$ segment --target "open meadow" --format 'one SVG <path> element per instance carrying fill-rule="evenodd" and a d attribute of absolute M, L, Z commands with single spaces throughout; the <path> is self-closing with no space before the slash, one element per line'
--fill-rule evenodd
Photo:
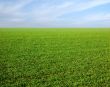
<path fill-rule="evenodd" d="M 60 29 L 55 28 L 51 29 L 32 29 L 30 28 L 26 29 L 20 28 L 13 29 L 15 28 L 9 29 L 4 28 L 6 29 L 1 28 L 0 31 L 0 87 L 110 87 L 110 29 L 97 28 L 93 29 L 72 29 L 68 29 L 64 28 Z"/>

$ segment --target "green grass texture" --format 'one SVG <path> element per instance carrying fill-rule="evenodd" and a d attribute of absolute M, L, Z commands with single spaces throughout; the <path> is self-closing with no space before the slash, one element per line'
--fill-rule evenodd
<path fill-rule="evenodd" d="M 98 28 L 75 29 L 63 28 L 56 29 L 54 28 L 45 29 L 41 28 L 42 29 L 20 28 L 15 28 L 10 29 L 6 28 L 5 29 L 1 28 L 0 31 L 0 87 L 110 87 L 110 29 Z"/>

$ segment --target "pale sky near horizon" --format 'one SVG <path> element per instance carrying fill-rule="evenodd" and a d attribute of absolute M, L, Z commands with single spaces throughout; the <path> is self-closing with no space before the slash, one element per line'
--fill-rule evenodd
<path fill-rule="evenodd" d="M 110 27 L 110 0 L 0 0 L 0 27 Z"/>

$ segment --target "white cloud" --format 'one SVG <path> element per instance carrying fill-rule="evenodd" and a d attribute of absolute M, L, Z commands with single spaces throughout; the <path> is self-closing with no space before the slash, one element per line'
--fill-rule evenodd
<path fill-rule="evenodd" d="M 26 24 L 22 22 L 27 22 L 28 19 L 31 19 L 29 20 L 32 25 L 33 22 L 34 26 L 36 24 L 43 26 L 51 26 L 52 24 L 53 28 L 55 26 L 63 26 L 67 23 L 64 21 L 60 20 L 60 17 L 66 14 L 73 13 L 73 14 L 81 11 L 88 10 L 91 8 L 102 5 L 110 3 L 110 0 L 89 0 L 86 2 L 83 1 L 77 2 L 70 0 L 66 1 L 66 0 L 61 3 L 62 2 L 55 4 L 50 3 L 49 4 L 49 0 L 47 0 L 48 3 L 42 3 L 42 5 L 38 5 L 36 2 L 36 4 L 34 3 L 35 6 L 32 7 L 32 11 L 26 12 L 23 11 L 23 8 L 27 9 L 25 7 L 29 5 L 30 5 L 31 1 L 32 2 L 36 0 L 16 0 L 16 1 L 9 3 L 0 3 L 0 22 L 13 22 L 11 23 L 16 22 L 18 22 L 18 24 L 24 24 L 25 27 L 26 25 Z M 83 17 L 82 21 L 72 21 L 72 18 L 71 21 L 68 21 L 68 26 L 75 25 L 73 26 L 77 25 L 76 26 L 84 24 L 88 22 L 104 20 L 110 20 L 110 14 L 94 14 L 90 15 L 85 15 L 88 17 Z M 74 23 L 71 23 L 72 22 Z M 17 23 L 16 24 L 17 26 Z"/>
<path fill-rule="evenodd" d="M 46 4 L 45 6 L 45 4 L 38 8 L 36 7 L 34 8 L 31 15 L 35 15 L 33 16 L 39 18 L 36 20 L 43 20 L 51 18 L 53 19 L 64 14 L 65 12 L 66 11 L 67 11 L 70 5 L 73 5 L 73 3 L 69 2 L 65 2 L 60 4 L 54 5 Z"/>
<path fill-rule="evenodd" d="M 105 14 L 103 13 L 97 13 L 99 14 L 95 14 L 87 15 L 84 19 L 88 21 L 104 21 L 102 20 L 106 21 L 104 20 L 109 21 L 110 19 L 110 13 Z"/>
<path fill-rule="evenodd" d="M 83 16 L 82 19 L 81 17 L 79 21 L 79 19 L 73 22 L 72 23 L 72 24 L 80 27 L 80 26 L 87 27 L 110 27 L 110 13 L 92 13 L 94 14 L 90 14 Z M 81 21 L 80 22 L 80 20 L 81 20 Z"/>
<path fill-rule="evenodd" d="M 92 0 L 87 2 L 81 3 L 79 3 L 78 6 L 74 7 L 76 8 L 75 11 L 81 11 L 85 10 L 98 6 L 110 3 L 110 0 Z"/>
<path fill-rule="evenodd" d="M 32 17 L 38 21 L 42 21 L 43 22 L 48 21 L 55 20 L 59 19 L 59 17 L 64 15 L 67 14 L 72 13 L 70 12 L 75 12 L 87 10 L 94 7 L 110 3 L 110 0 L 90 0 L 92 1 L 85 2 L 77 3 L 73 1 L 66 1 L 60 4 L 55 4 L 49 5 L 51 4 L 45 5 L 45 4 L 40 7 L 37 9 L 38 8 L 33 9 L 33 12 L 31 13 Z"/>
<path fill-rule="evenodd" d="M 23 0 L 23 1 L 21 0 L 11 2 L 11 4 L 9 2 L 5 2 L 5 3 L 0 3 L 0 17 L 2 17 L 1 19 L 3 20 L 0 20 L 0 21 L 7 21 L 8 22 L 8 21 L 18 21 L 18 20 L 20 21 L 20 20 L 22 21 L 25 17 L 24 16 L 25 16 L 25 13 L 22 11 L 23 7 L 24 7 L 33 1 L 33 0 Z M 22 20 L 21 19 L 22 19 Z"/>

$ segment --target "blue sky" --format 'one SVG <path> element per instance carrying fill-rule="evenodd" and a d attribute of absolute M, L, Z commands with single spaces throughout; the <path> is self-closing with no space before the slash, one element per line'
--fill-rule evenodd
<path fill-rule="evenodd" d="M 110 0 L 0 0 L 0 27 L 110 27 Z"/>

